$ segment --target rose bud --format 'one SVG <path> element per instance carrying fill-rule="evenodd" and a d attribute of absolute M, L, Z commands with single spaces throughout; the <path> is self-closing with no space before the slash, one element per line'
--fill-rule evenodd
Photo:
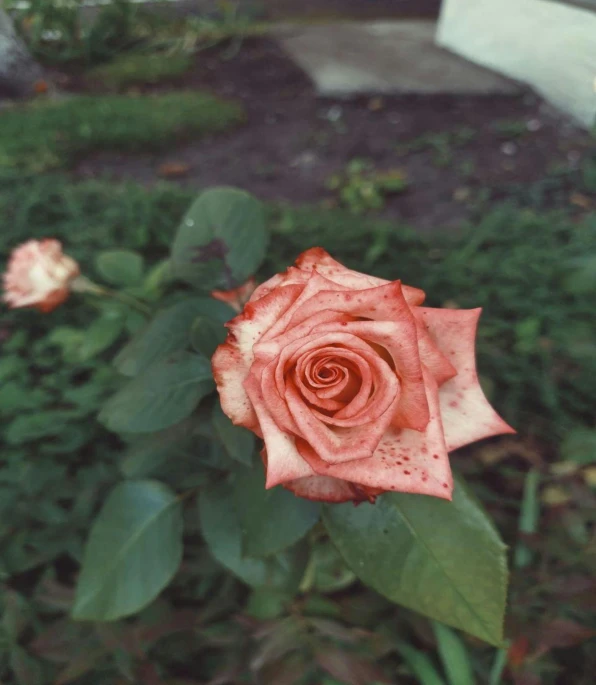
<path fill-rule="evenodd" d="M 235 311 L 240 312 L 253 293 L 257 286 L 257 281 L 253 278 L 251 278 L 242 285 L 237 288 L 228 290 L 215 290 L 211 292 L 211 296 L 216 299 L 230 305 Z"/>
<path fill-rule="evenodd" d="M 61 242 L 53 239 L 45 239 L 40 241 L 30 240 L 14 249 L 9 260 L 7 269 L 3 276 L 4 300 L 10 308 L 33 307 L 45 313 L 52 311 L 68 298 L 72 282 L 80 273 L 80 268 L 76 261 L 63 253 Z"/>
<path fill-rule="evenodd" d="M 416 493 L 451 499 L 453 483 L 447 452 L 485 437 L 514 432 L 493 410 L 479 386 L 475 362 L 475 336 L 480 310 L 422 308 L 425 294 L 419 289 L 352 271 L 330 257 L 322 248 L 313 248 L 302 254 L 293 267 L 257 287 L 241 314 L 228 323 L 229 333 L 226 342 L 219 346 L 211 362 L 223 410 L 235 424 L 248 428 L 263 439 L 267 489 L 280 484 L 302 497 L 331 502 L 371 500 L 385 491 Z"/>

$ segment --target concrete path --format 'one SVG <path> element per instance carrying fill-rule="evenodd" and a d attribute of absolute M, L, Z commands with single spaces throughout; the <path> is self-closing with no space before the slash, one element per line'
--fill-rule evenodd
<path fill-rule="evenodd" d="M 435 44 L 436 22 L 426 20 L 392 20 L 356 23 L 340 22 L 309 26 L 296 26 L 286 25 L 280 28 L 278 34 L 281 45 L 307 73 L 322 96 L 345 96 L 363 93 L 396 93 L 511 94 L 519 91 L 519 85 L 486 69 L 475 65 Z"/>

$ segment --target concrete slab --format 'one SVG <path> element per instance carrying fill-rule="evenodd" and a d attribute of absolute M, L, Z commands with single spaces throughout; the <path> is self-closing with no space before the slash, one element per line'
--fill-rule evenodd
<path fill-rule="evenodd" d="M 356 23 L 342 22 L 311 26 L 283 26 L 278 33 L 280 44 L 307 73 L 322 96 L 343 96 L 366 93 L 435 93 L 474 94 L 515 93 L 520 89 L 518 84 L 455 55 L 435 44 L 436 22 L 427 20 L 400 20 Z"/>
<path fill-rule="evenodd" d="M 596 11 L 590 11 L 565 4 L 532 0 L 444 0 L 438 34 L 438 42 L 468 59 L 529 84 L 546 99 L 588 128 L 596 124 L 596 93 L 594 88 L 596 72 Z M 590 5 L 596 10 L 596 3 L 590 0 Z"/>

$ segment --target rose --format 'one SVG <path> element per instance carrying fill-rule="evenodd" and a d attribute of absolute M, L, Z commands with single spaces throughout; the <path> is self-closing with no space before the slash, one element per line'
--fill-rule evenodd
<path fill-rule="evenodd" d="M 45 239 L 40 241 L 31 240 L 17 247 L 12 253 L 3 279 L 4 291 L 4 300 L 11 308 L 34 307 L 45 313 L 50 312 L 67 299 L 73 280 L 81 273 L 77 262 L 63 253 L 61 243 L 53 239 Z"/>
<path fill-rule="evenodd" d="M 481 438 L 514 431 L 492 410 L 479 385 L 475 367 L 475 335 L 480 309 L 461 310 L 420 307 L 426 294 L 419 289 L 354 272 L 334 260 L 321 248 L 314 248 L 300 255 L 295 266 L 257 287 L 241 314 L 228 323 L 229 333 L 226 342 L 217 349 L 212 364 L 223 410 L 235 424 L 248 428 L 263 438 L 267 488 L 282 484 L 297 495 L 311 499 L 335 502 L 370 499 L 387 490 L 419 493 L 450 499 L 453 485 L 447 452 Z"/>

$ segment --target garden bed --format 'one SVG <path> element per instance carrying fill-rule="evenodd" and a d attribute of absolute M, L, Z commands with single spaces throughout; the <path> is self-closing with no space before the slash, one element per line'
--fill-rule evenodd
<path fill-rule="evenodd" d="M 519 96 L 419 96 L 379 97 L 336 100 L 318 98 L 306 77 L 271 39 L 245 40 L 237 53 L 230 57 L 222 47 L 199 53 L 190 71 L 170 83 L 135 85 L 135 91 L 149 92 L 179 89 L 207 89 L 219 95 L 243 102 L 247 123 L 213 139 L 177 144 L 164 153 L 131 155 L 103 151 L 80 162 L 75 171 L 82 178 L 105 176 L 117 179 L 131 178 L 151 185 L 170 168 L 178 172 L 180 184 L 194 189 L 222 183 L 242 187 L 267 200 L 333 204 L 337 197 L 325 185 L 354 159 L 369 160 L 374 170 L 403 172 L 408 189 L 385 198 L 382 216 L 403 219 L 424 230 L 451 228 L 485 210 L 490 200 L 513 199 L 532 206 L 573 207 L 580 212 L 584 209 L 576 198 L 583 159 L 594 144 L 590 135 L 553 111 L 529 92 Z M 76 92 L 102 92 L 101 83 L 72 73 L 65 85 Z"/>

